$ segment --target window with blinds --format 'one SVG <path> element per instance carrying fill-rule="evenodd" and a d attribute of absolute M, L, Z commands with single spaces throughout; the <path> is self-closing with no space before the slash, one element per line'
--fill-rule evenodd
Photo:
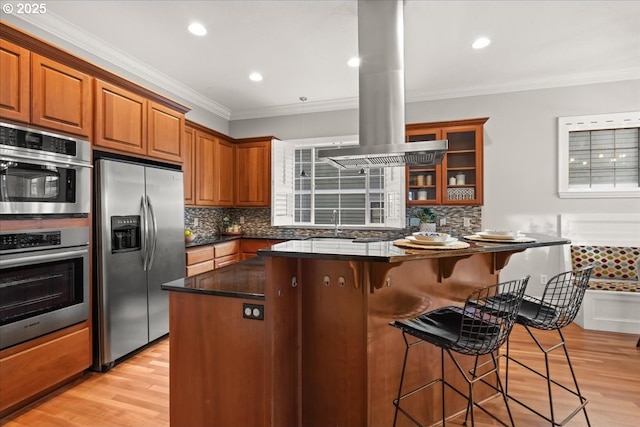
<path fill-rule="evenodd" d="M 559 195 L 566 198 L 577 197 L 585 198 L 594 197 L 640 197 L 640 112 L 559 118 Z"/>
<path fill-rule="evenodd" d="M 318 149 L 333 147 L 322 138 L 302 141 L 278 141 L 273 147 L 273 157 L 274 176 L 282 178 L 274 180 L 272 212 L 272 225 L 309 226 L 334 226 L 334 211 L 336 212 L 339 225 L 354 228 L 404 227 L 404 199 L 400 197 L 404 192 L 404 168 L 371 168 L 360 171 L 340 169 L 324 162 L 317 155 Z"/>
<path fill-rule="evenodd" d="M 569 188 L 637 188 L 639 181 L 639 144 L 640 128 L 630 128 L 626 129 L 610 129 L 587 131 L 577 131 L 569 133 Z"/>

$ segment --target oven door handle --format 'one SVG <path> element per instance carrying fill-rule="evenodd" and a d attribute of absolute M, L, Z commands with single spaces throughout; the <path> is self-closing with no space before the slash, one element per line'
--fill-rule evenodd
<path fill-rule="evenodd" d="M 88 254 L 88 249 L 82 249 L 80 250 L 76 250 L 59 252 L 47 254 L 41 254 L 35 255 L 31 253 L 28 255 L 15 258 L 7 259 L 4 256 L 0 261 L 0 268 L 5 268 L 19 266 L 24 266 L 32 264 L 62 260 L 74 258 L 75 257 L 84 256 Z"/>
<path fill-rule="evenodd" d="M 77 161 L 61 159 L 54 159 L 42 160 L 32 157 L 28 156 L 24 156 L 18 153 L 13 153 L 9 156 L 5 155 L 0 156 L 0 160 L 5 161 L 13 161 L 24 162 L 37 165 L 46 166 L 54 166 L 56 167 L 68 165 L 80 168 L 92 168 L 93 166 L 89 163 L 77 162 Z"/>

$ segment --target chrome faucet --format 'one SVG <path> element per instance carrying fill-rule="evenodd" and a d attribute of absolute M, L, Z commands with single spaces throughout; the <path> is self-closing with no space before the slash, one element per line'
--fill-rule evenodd
<path fill-rule="evenodd" d="M 332 220 L 334 224 L 334 236 L 338 236 L 338 233 L 343 230 L 340 230 L 338 227 L 338 217 L 339 219 L 338 211 L 335 209 L 334 208 L 332 215 Z"/>

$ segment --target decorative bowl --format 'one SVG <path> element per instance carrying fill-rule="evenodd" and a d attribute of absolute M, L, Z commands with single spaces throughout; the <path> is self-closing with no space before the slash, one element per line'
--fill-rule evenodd
<path fill-rule="evenodd" d="M 430 242 L 443 242 L 449 239 L 450 235 L 445 233 L 433 232 L 415 232 L 411 234 L 418 240 Z"/>

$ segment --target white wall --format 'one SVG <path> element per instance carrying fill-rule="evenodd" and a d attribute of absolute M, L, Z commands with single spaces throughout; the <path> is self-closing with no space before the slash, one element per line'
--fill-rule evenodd
<path fill-rule="evenodd" d="M 441 100 L 407 104 L 406 123 L 426 122 L 483 117 L 489 117 L 484 129 L 485 167 L 485 200 L 483 214 L 484 228 L 509 228 L 555 235 L 559 231 L 558 215 L 569 213 L 640 213 L 640 199 L 560 199 L 557 195 L 557 117 L 640 110 L 640 80 L 628 81 Z M 303 133 L 301 116 L 296 116 L 234 121 L 230 123 L 231 135 L 235 137 L 262 135 L 274 135 L 282 139 L 318 136 L 326 136 L 358 133 L 357 110 L 305 115 Z M 533 249 L 514 255 L 502 275 L 503 279 L 515 278 L 525 274 L 533 275 L 528 292 L 535 294 L 541 290 L 540 274 L 552 275 L 564 270 L 562 248 L 553 247 Z"/>

